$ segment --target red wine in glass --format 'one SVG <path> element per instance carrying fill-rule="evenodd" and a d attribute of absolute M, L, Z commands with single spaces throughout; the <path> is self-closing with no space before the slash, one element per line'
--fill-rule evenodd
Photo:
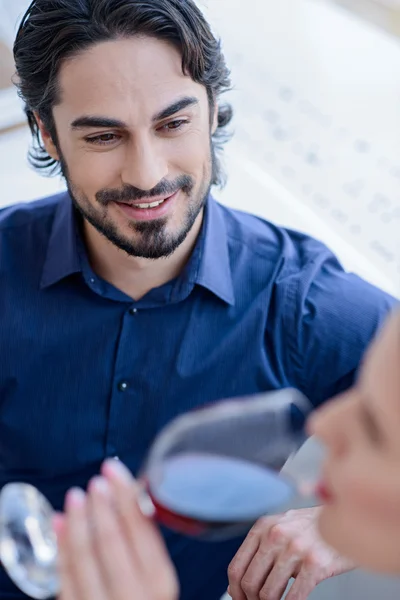
<path fill-rule="evenodd" d="M 295 390 L 289 389 L 258 396 L 223 402 L 186 414 L 175 421 L 162 432 L 155 442 L 143 469 L 142 479 L 153 504 L 157 521 L 184 534 L 207 540 L 220 540 L 246 533 L 259 517 L 278 511 L 294 497 L 303 486 L 279 472 L 286 461 L 305 441 L 304 424 L 311 407 L 308 400 Z"/>
<path fill-rule="evenodd" d="M 295 495 L 295 484 L 283 476 L 278 477 L 275 472 L 266 467 L 236 458 L 202 453 L 187 453 L 167 460 L 163 467 L 163 473 L 158 482 L 153 480 L 153 486 L 147 485 L 147 490 L 154 506 L 157 521 L 170 528 L 187 535 L 208 540 L 219 540 L 239 535 L 250 529 L 256 520 L 261 516 L 272 512 L 280 506 L 284 505 Z"/>

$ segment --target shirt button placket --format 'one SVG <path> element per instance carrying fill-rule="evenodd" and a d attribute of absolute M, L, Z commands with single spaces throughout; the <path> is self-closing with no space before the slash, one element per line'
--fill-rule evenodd
<path fill-rule="evenodd" d="M 115 377 L 111 399 L 109 415 L 108 430 L 106 442 L 106 455 L 111 458 L 118 457 L 119 453 L 126 447 L 126 440 L 121 440 L 121 432 L 124 428 L 122 421 L 127 418 L 130 420 L 135 418 L 134 402 L 132 402 L 134 370 L 135 366 L 135 360 L 132 354 L 132 347 L 135 343 L 136 322 L 132 317 L 138 314 L 138 309 L 131 304 L 124 312 L 121 332 L 116 355 L 116 361 L 114 369 L 115 373 Z"/>

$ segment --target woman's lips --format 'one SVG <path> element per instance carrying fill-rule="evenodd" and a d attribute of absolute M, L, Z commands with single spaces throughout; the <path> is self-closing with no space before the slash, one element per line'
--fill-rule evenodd
<path fill-rule="evenodd" d="M 315 491 L 315 494 L 319 500 L 320 500 L 325 504 L 330 504 L 333 502 L 334 498 L 333 494 L 326 483 L 322 481 L 317 484 Z"/>

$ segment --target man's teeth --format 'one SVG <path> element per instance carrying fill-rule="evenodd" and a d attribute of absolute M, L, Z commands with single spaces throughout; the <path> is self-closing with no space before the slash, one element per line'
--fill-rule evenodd
<path fill-rule="evenodd" d="M 152 202 L 154 203 L 140 204 L 134 205 L 135 208 L 147 209 L 154 208 L 162 204 L 165 200 L 159 200 L 161 201 Z"/>

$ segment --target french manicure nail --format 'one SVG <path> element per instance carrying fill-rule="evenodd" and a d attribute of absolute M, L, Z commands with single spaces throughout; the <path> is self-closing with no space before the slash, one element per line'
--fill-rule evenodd
<path fill-rule="evenodd" d="M 93 490 L 99 493 L 103 496 L 109 496 L 110 490 L 108 482 L 102 477 L 96 477 L 91 480 L 90 486 Z"/>
<path fill-rule="evenodd" d="M 117 461 L 113 459 L 111 459 L 104 462 L 104 474 L 109 476 L 114 477 L 125 483 L 132 483 L 134 480 L 129 470 L 121 461 Z"/>
<path fill-rule="evenodd" d="M 84 506 L 86 498 L 84 491 L 79 488 L 72 488 L 67 494 L 66 501 L 66 505 L 67 509 L 70 508 L 81 508 Z"/>

